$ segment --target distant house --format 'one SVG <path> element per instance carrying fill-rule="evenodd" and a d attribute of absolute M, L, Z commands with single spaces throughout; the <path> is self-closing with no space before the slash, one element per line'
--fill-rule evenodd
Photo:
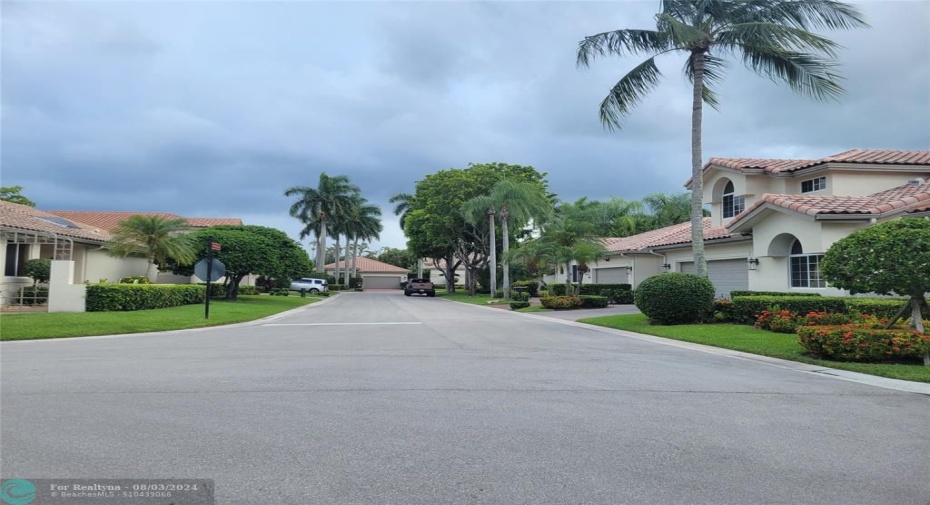
<path fill-rule="evenodd" d="M 439 260 L 437 264 L 432 259 L 424 258 L 422 261 L 423 273 L 424 277 L 429 276 L 432 282 L 439 284 L 445 284 L 445 269 L 446 267 L 445 260 Z M 465 280 L 466 272 L 465 268 L 463 264 L 459 264 L 458 268 L 454 272 L 453 284 L 464 284 Z"/>
<path fill-rule="evenodd" d="M 406 281 L 410 270 L 399 267 L 362 256 L 356 257 L 356 264 L 359 274 L 363 279 L 363 289 L 401 289 L 401 283 Z M 340 261 L 336 263 L 331 263 L 324 266 L 324 272 L 335 276 L 337 268 L 341 273 L 345 268 L 345 261 Z M 352 259 L 349 263 L 350 270 L 352 265 Z"/>
<path fill-rule="evenodd" d="M 47 212 L 68 220 L 83 223 L 108 232 L 112 232 L 122 222 L 134 215 L 139 215 L 148 217 L 155 216 L 165 219 L 184 219 L 190 227 L 195 229 L 221 225 L 229 225 L 240 226 L 244 223 L 238 218 L 216 218 L 184 217 L 173 213 L 151 212 L 117 211 L 84 211 L 52 210 Z M 159 272 L 156 282 L 164 284 L 179 283 L 202 282 L 199 278 L 175 275 L 170 272 Z M 253 285 L 255 278 L 251 275 L 242 280 L 241 285 Z M 88 277 L 92 281 L 96 281 L 96 278 Z M 137 272 L 131 275 L 142 275 Z M 145 273 L 145 267 L 141 271 Z"/>
<path fill-rule="evenodd" d="M 907 216 L 930 218 L 930 151 L 852 149 L 832 156 L 811 160 L 711 158 L 703 168 L 704 202 L 711 210 L 711 217 L 704 219 L 705 246 L 709 278 L 715 285 L 718 297 L 727 297 L 732 290 L 788 291 L 813 292 L 828 295 L 846 294 L 841 290 L 830 287 L 821 275 L 819 265 L 824 254 L 833 243 L 858 229 L 880 222 Z M 574 266 L 570 272 L 561 271 L 546 280 L 563 283 L 567 276 L 575 281 L 582 274 L 585 282 L 619 282 L 637 285 L 649 276 L 668 271 L 694 272 L 689 222 L 628 237 L 603 239 L 608 254 L 583 273 Z"/>
<path fill-rule="evenodd" d="M 44 211 L 23 205 L 0 201 L 0 240 L 4 245 L 0 250 L 0 262 L 5 267 L 0 284 L 0 305 L 6 304 L 20 287 L 33 284 L 33 280 L 25 275 L 23 269 L 26 261 L 38 258 L 68 261 L 73 265 L 68 281 L 75 285 L 104 279 L 114 282 L 125 277 L 145 274 L 148 259 L 137 257 L 118 258 L 108 255 L 102 246 L 111 239 L 110 232 L 121 221 L 136 214 L 179 217 L 173 214 L 122 212 Z M 241 219 L 186 218 L 192 227 L 203 227 L 221 224 L 242 224 Z M 182 283 L 191 282 L 191 278 L 161 272 L 158 281 L 163 282 Z"/>

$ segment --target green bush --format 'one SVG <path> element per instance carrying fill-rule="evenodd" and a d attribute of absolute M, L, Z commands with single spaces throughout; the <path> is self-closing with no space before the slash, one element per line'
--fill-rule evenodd
<path fill-rule="evenodd" d="M 349 282 L 349 288 L 352 289 L 356 289 L 356 290 L 361 288 L 363 283 L 363 279 L 360 275 L 355 277 L 350 277 Z"/>
<path fill-rule="evenodd" d="M 732 321 L 743 324 L 753 324 L 757 316 L 771 307 L 777 306 L 781 309 L 797 314 L 805 314 L 813 312 L 846 313 L 846 298 L 838 297 L 804 296 L 738 296 L 732 298 L 729 313 Z"/>
<path fill-rule="evenodd" d="M 580 295 L 579 297 L 581 300 L 581 308 L 607 308 L 609 300 L 607 296 L 587 295 Z"/>
<path fill-rule="evenodd" d="M 845 298 L 847 312 L 856 312 L 863 314 L 872 315 L 882 319 L 890 319 L 895 316 L 902 307 L 909 302 L 909 299 L 903 298 Z M 904 317 L 910 317 L 911 313 L 909 309 L 904 315 Z M 925 317 L 930 318 L 930 313 L 924 313 Z"/>
<path fill-rule="evenodd" d="M 33 278 L 36 283 L 44 283 L 49 281 L 50 277 L 51 263 L 51 259 L 29 259 L 23 265 L 23 271 L 26 276 Z"/>
<path fill-rule="evenodd" d="M 818 293 L 787 292 L 752 291 L 746 290 L 734 290 L 729 293 L 731 298 L 739 296 L 786 296 L 790 297 L 797 296 L 822 296 Z"/>
<path fill-rule="evenodd" d="M 205 289 L 203 285 L 192 284 L 180 285 L 136 284 L 91 284 L 86 286 L 86 310 L 90 312 L 99 311 L 129 311 L 162 308 L 192 304 L 203 303 L 205 298 Z M 224 296 L 223 285 L 211 284 L 211 298 L 216 292 L 223 293 L 216 297 Z"/>
<path fill-rule="evenodd" d="M 257 286 L 250 286 L 246 285 L 244 286 L 240 285 L 238 291 L 238 295 L 256 295 L 260 293 L 260 288 Z"/>
<path fill-rule="evenodd" d="M 556 310 L 570 310 L 580 308 L 582 305 L 582 301 L 580 297 L 576 296 L 548 296 L 540 299 L 543 307 Z"/>
<path fill-rule="evenodd" d="M 548 286 L 551 296 L 566 296 L 566 284 L 562 283 L 555 283 Z"/>
<path fill-rule="evenodd" d="M 512 301 L 524 302 L 529 301 L 530 296 L 530 292 L 525 292 L 511 291 L 510 296 Z"/>
<path fill-rule="evenodd" d="M 142 275 L 140 276 L 132 276 L 121 278 L 118 283 L 125 284 L 151 284 L 151 282 L 147 276 Z"/>
<path fill-rule="evenodd" d="M 511 302 L 510 303 L 510 307 L 513 311 L 514 310 L 525 308 L 530 306 L 530 302 L 526 301 L 513 301 Z"/>
<path fill-rule="evenodd" d="M 582 284 L 580 295 L 590 295 L 603 296 L 608 298 L 609 302 L 617 304 L 633 304 L 633 298 L 632 285 L 624 283 L 620 284 L 611 284 L 605 283 L 601 284 L 596 283 L 592 284 Z"/>
<path fill-rule="evenodd" d="M 672 272 L 652 276 L 644 280 L 635 291 L 634 300 L 636 305 L 650 320 L 654 324 L 683 324 L 701 322 L 707 317 L 713 307 L 715 291 L 713 284 L 706 278 L 687 273 Z"/>
<path fill-rule="evenodd" d="M 341 291 L 347 289 L 346 285 L 340 284 L 329 284 L 328 286 L 328 290 L 333 291 Z"/>
<path fill-rule="evenodd" d="M 912 330 L 900 329 L 876 329 L 862 328 L 855 325 L 843 326 L 804 326 L 798 328 L 799 343 L 813 354 L 835 360 L 870 362 L 903 359 L 918 359 L 930 350 L 930 335 L 922 335 Z"/>

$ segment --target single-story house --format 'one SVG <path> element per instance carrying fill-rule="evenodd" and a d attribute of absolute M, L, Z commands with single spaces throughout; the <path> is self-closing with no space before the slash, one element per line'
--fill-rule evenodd
<path fill-rule="evenodd" d="M 831 156 L 812 160 L 711 158 L 703 168 L 704 202 L 711 209 L 711 217 L 704 218 L 705 248 L 709 278 L 715 285 L 718 297 L 727 297 L 734 290 L 817 292 L 826 295 L 847 295 L 845 291 L 830 287 L 820 275 L 819 261 L 833 243 L 858 229 L 880 222 L 905 216 L 930 218 L 930 151 L 854 149 Z M 626 282 L 635 286 L 650 276 L 667 271 L 694 272 L 689 222 L 628 237 L 605 238 L 606 257 L 589 266 L 583 282 Z M 577 281 L 579 273 L 576 266 L 569 272 L 561 271 L 547 278 L 547 282 L 564 282 L 566 274 Z"/>
<path fill-rule="evenodd" d="M 363 289 L 401 289 L 401 283 L 406 281 L 410 270 L 399 267 L 362 256 L 355 257 L 355 264 L 358 273 L 363 279 Z M 340 272 L 344 271 L 346 265 L 344 260 L 336 263 L 331 263 L 324 266 L 324 272 L 335 276 L 337 268 Z M 350 258 L 349 265 L 350 271 L 353 263 Z"/>
<path fill-rule="evenodd" d="M 437 264 L 433 259 L 426 258 L 422 259 L 423 277 L 428 276 L 435 284 L 445 284 L 445 260 L 440 259 Z M 454 271 L 454 284 L 464 284 L 466 276 L 466 270 L 463 264 L 460 263 Z"/>
<path fill-rule="evenodd" d="M 184 219 L 192 229 L 204 228 L 212 226 L 225 225 L 241 226 L 243 222 L 238 218 L 211 218 L 185 217 L 172 213 L 152 212 L 114 211 L 88 211 L 52 210 L 47 212 L 68 220 L 85 224 L 100 230 L 111 232 L 122 222 L 134 215 L 140 215 L 148 217 L 155 216 L 165 219 Z M 156 282 L 162 284 L 182 284 L 203 281 L 195 276 L 184 276 L 176 275 L 170 272 L 159 272 Z M 241 281 L 240 285 L 254 285 L 255 276 L 249 275 Z M 98 278 L 90 277 L 88 279 L 95 282 Z M 143 275 L 137 272 L 130 275 Z M 119 279 L 107 278 L 112 281 Z M 145 268 L 141 271 L 144 275 Z"/>

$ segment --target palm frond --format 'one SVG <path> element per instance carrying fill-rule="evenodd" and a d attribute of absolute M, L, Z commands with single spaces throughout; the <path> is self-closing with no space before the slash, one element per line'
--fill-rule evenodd
<path fill-rule="evenodd" d="M 580 67 L 588 67 L 595 58 L 610 55 L 640 54 L 661 52 L 670 49 L 670 41 L 665 35 L 655 30 L 625 29 L 601 33 L 585 37 L 579 44 L 577 54 L 576 65 Z"/>
<path fill-rule="evenodd" d="M 750 22 L 730 25 L 716 36 L 717 43 L 726 47 L 732 47 L 738 45 L 771 45 L 787 50 L 792 50 L 802 52 L 818 52 L 832 57 L 836 57 L 836 50 L 841 46 L 831 40 L 803 29 L 769 22 Z"/>
<path fill-rule="evenodd" d="M 656 16 L 657 27 L 659 32 L 667 36 L 672 46 L 683 48 L 702 47 L 710 44 L 711 35 L 697 27 L 683 22 L 671 15 L 663 12 Z"/>
<path fill-rule="evenodd" d="M 760 7 L 754 16 L 757 20 L 785 25 L 790 25 L 804 30 L 815 29 L 846 30 L 856 28 L 869 27 L 861 11 L 852 5 L 832 0 L 795 0 L 791 1 L 768 0 L 760 2 Z"/>
<path fill-rule="evenodd" d="M 836 99 L 844 93 L 842 86 L 837 82 L 841 77 L 831 70 L 837 65 L 831 61 L 810 54 L 791 51 L 785 51 L 775 47 L 767 46 L 742 46 L 743 60 L 746 65 L 756 72 L 767 77 L 775 82 L 783 82 L 796 92 L 820 100 Z"/>
<path fill-rule="evenodd" d="M 659 79 L 662 75 L 655 63 L 655 57 L 648 59 L 630 71 L 613 87 L 608 95 L 602 102 L 600 106 L 600 120 L 605 127 L 611 131 L 622 128 L 622 118 L 628 115 L 633 107 L 642 101 L 644 97 L 658 85 Z"/>
<path fill-rule="evenodd" d="M 726 61 L 706 53 L 703 55 L 704 61 L 703 83 L 702 94 L 703 101 L 716 110 L 719 110 L 719 101 L 716 94 L 713 90 L 714 86 L 723 82 L 726 65 Z M 682 71 L 690 83 L 694 83 L 694 72 L 693 63 L 695 55 L 692 53 L 686 61 Z"/>

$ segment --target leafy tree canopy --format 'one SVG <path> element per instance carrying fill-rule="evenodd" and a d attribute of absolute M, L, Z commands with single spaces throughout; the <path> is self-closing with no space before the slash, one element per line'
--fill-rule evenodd
<path fill-rule="evenodd" d="M 881 295 L 895 294 L 903 296 L 923 297 L 925 293 L 930 292 L 930 221 L 917 218 L 904 218 L 861 229 L 834 243 L 823 257 L 822 275 L 833 286 L 848 290 L 853 294 L 874 292 Z"/>
<path fill-rule="evenodd" d="M 22 186 L 11 186 L 9 187 L 0 187 L 0 200 L 32 207 L 36 207 L 36 203 L 21 194 Z"/>
<path fill-rule="evenodd" d="M 408 250 L 385 247 L 379 253 L 376 259 L 379 261 L 396 266 L 415 270 L 417 258 Z"/>
<path fill-rule="evenodd" d="M 261 275 L 277 279 L 291 279 L 305 276 L 313 272 L 313 265 L 305 249 L 297 242 L 279 230 L 262 226 L 245 225 L 241 226 L 215 226 L 196 231 L 188 235 L 197 246 L 197 260 L 206 258 L 210 240 L 219 243 L 222 247 L 220 251 L 213 251 L 213 256 L 226 265 L 227 298 L 234 299 L 238 296 L 238 283 L 248 274 Z M 193 275 L 193 267 L 175 267 L 175 272 L 182 275 Z"/>

